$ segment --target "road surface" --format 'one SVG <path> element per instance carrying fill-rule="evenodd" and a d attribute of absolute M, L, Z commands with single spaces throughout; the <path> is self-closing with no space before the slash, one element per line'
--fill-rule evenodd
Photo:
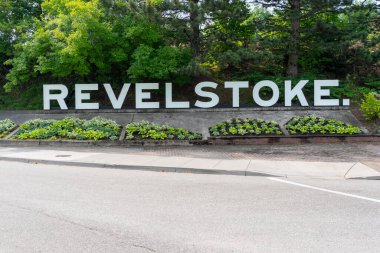
<path fill-rule="evenodd" d="M 297 179 L 167 173 L 132 171 L 112 169 L 71 167 L 10 162 L 0 162 L 0 252 L 164 252 L 264 252 L 330 252 L 378 252 L 380 245 L 380 181 L 358 180 Z"/>

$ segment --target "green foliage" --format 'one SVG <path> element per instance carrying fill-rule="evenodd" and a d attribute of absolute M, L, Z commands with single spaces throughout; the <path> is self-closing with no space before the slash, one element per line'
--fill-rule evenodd
<path fill-rule="evenodd" d="M 27 83 L 31 78 L 37 77 L 38 74 L 51 74 L 52 76 L 61 78 L 72 75 L 76 75 L 82 77 L 89 75 L 95 66 L 99 73 L 105 73 L 110 69 L 109 61 L 113 52 L 112 41 L 115 37 L 107 23 L 103 21 L 104 15 L 99 8 L 97 0 L 86 1 L 80 0 L 70 0 L 66 1 L 54 0 L 48 0 L 43 2 L 42 7 L 46 18 L 37 23 L 37 29 L 27 41 L 16 45 L 16 50 L 15 57 L 6 62 L 13 67 L 7 76 L 8 82 L 5 87 L 7 90 L 11 90 L 14 86 Z"/>
<path fill-rule="evenodd" d="M 246 68 L 246 64 L 255 61 L 264 60 L 264 54 L 268 58 L 268 53 L 256 51 L 256 47 L 245 47 L 253 38 L 255 30 L 246 20 L 250 18 L 250 12 L 246 1 L 235 0 L 233 1 L 215 1 L 207 7 L 211 10 L 214 10 L 210 13 L 213 23 L 206 27 L 205 33 L 209 41 L 213 41 L 213 43 L 205 43 L 206 52 L 202 66 L 208 69 L 214 73 L 220 71 L 229 71 L 233 70 L 238 72 L 242 71 Z"/>
<path fill-rule="evenodd" d="M 377 95 L 373 93 L 370 93 L 366 95 L 365 94 L 364 99 L 361 104 L 361 109 L 363 113 L 367 120 L 369 120 L 380 119 L 380 102 L 379 95 Z"/>
<path fill-rule="evenodd" d="M 129 140 L 139 139 L 162 140 L 192 140 L 201 139 L 202 135 L 197 133 L 193 133 L 185 129 L 181 128 L 177 128 L 165 125 L 160 125 L 146 121 L 142 121 L 140 122 L 135 122 L 131 123 L 126 126 L 126 139 Z"/>
<path fill-rule="evenodd" d="M 344 9 L 344 13 L 338 12 L 327 15 L 326 14 L 313 16 L 307 24 L 309 29 L 305 29 L 303 47 L 304 51 L 301 55 L 300 64 L 304 71 L 312 72 L 316 74 L 326 74 L 330 76 L 336 76 L 342 79 L 349 78 L 361 86 L 366 86 L 366 79 L 372 75 L 379 76 L 377 71 L 379 59 L 379 45 L 380 35 L 377 31 L 375 19 L 379 15 L 374 9 L 372 5 L 351 5 Z M 351 90 L 356 87 L 350 87 Z"/>
<path fill-rule="evenodd" d="M 42 0 L 1 0 L 0 3 L 0 83 L 2 78 L 1 79 L 3 73 L 1 64 L 6 60 L 11 56 L 12 56 L 13 46 L 21 41 L 26 34 L 32 33 L 35 28 L 34 19 L 38 19 L 41 14 L 41 4 Z"/>
<path fill-rule="evenodd" d="M 225 122 L 220 123 L 209 128 L 210 136 L 242 136 L 263 135 L 279 135 L 283 134 L 280 128 L 278 123 L 274 121 L 267 121 L 259 119 L 245 119 L 234 118 L 236 119 L 229 120 Z"/>
<path fill-rule="evenodd" d="M 298 134 L 333 134 L 342 135 L 347 134 L 352 135 L 361 133 L 360 128 L 343 122 L 332 119 L 326 119 L 322 117 L 318 117 L 314 115 L 307 115 L 305 116 L 292 118 L 285 126 L 289 133 L 293 135 Z"/>
<path fill-rule="evenodd" d="M 176 73 L 181 67 L 185 67 L 189 61 L 191 56 L 190 51 L 167 46 L 156 49 L 146 45 L 142 45 L 134 51 L 132 56 L 133 62 L 131 66 L 128 70 L 128 72 L 133 79 L 136 80 L 147 78 L 154 78 L 160 80 L 164 80 L 169 78 Z"/>
<path fill-rule="evenodd" d="M 12 120 L 8 119 L 3 119 L 5 120 L 0 120 L 0 138 L 2 138 L 8 134 L 10 130 L 14 129 L 16 126 L 16 125 Z"/>
<path fill-rule="evenodd" d="M 5 63 L 12 67 L 7 76 L 6 90 L 10 91 L 16 86 L 29 83 L 43 75 L 58 79 L 63 78 L 110 82 L 114 80 L 123 81 L 127 79 L 152 78 L 165 80 L 173 76 L 190 61 L 191 55 L 188 49 L 168 46 L 163 38 L 159 26 L 151 22 L 145 17 L 128 15 L 122 18 L 109 19 L 98 0 L 70 0 L 66 1 L 54 0 L 45 0 L 42 5 L 44 16 L 44 20 L 36 22 L 36 30 L 24 41 L 16 45 L 14 57 Z"/>
<path fill-rule="evenodd" d="M 90 140 L 100 140 L 104 139 L 117 140 L 120 132 L 120 126 L 114 121 L 100 117 L 96 117 L 90 120 L 84 120 L 76 118 L 69 118 L 71 117 L 60 120 L 45 120 L 37 119 L 28 121 L 21 125 L 19 130 L 13 138 L 21 140 L 30 139 L 48 139 L 52 140 L 59 139 Z"/>
<path fill-rule="evenodd" d="M 36 109 L 41 94 L 40 85 L 46 83 L 62 83 L 66 84 L 95 82 L 122 83 L 132 81 L 169 81 L 191 85 L 201 80 L 248 80 L 254 82 L 262 79 L 279 80 L 286 76 L 290 54 L 298 51 L 298 76 L 294 77 L 294 81 L 304 78 L 313 79 L 339 79 L 343 81 L 341 87 L 331 89 L 334 97 L 349 97 L 360 99 L 360 93 L 380 92 L 380 35 L 378 27 L 379 14 L 377 1 L 364 1 L 360 3 L 350 0 L 314 0 L 310 1 L 300 0 L 300 13 L 291 10 L 291 4 L 298 1 L 256 0 L 186 0 L 182 1 L 160 0 L 141 1 L 134 0 L 0 0 L 0 85 L 13 94 L 9 98 L 0 93 L 0 109 Z M 299 42 L 295 41 L 294 36 L 291 32 L 291 21 L 299 17 Z"/>
<path fill-rule="evenodd" d="M 28 121 L 21 125 L 18 133 L 22 133 L 35 130 L 38 129 L 46 128 L 53 124 L 56 121 L 54 120 L 48 120 L 34 119 L 36 120 L 32 120 Z"/>
<path fill-rule="evenodd" d="M 42 86 L 38 85 L 35 85 L 27 87 L 15 87 L 11 93 L 6 92 L 2 89 L 0 89 L 0 110 L 38 110 L 42 109 L 43 105 L 43 97 Z"/>

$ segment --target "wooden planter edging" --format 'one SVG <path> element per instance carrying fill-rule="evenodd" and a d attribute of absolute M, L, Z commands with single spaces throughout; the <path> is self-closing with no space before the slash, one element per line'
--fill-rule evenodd
<path fill-rule="evenodd" d="M 9 130 L 7 134 L 1 137 L 1 139 L 7 139 L 11 136 L 17 131 L 19 127 L 17 125 L 15 126 L 11 129 Z"/>
<path fill-rule="evenodd" d="M 117 147 L 156 146 L 184 146 L 207 145 L 252 145 L 275 144 L 286 144 L 327 143 L 346 143 L 369 142 L 380 142 L 380 135 L 362 135 L 358 136 L 272 136 L 236 137 L 212 137 L 207 140 L 184 141 L 180 140 L 162 141 L 138 140 L 140 141 L 92 141 L 70 140 L 0 140 L 0 145 L 13 146 L 41 146 L 64 147 L 87 147 L 91 146 L 108 147 Z"/>
<path fill-rule="evenodd" d="M 88 147 L 92 146 L 105 147 L 117 147 L 156 146 L 184 146 L 207 145 L 252 145 L 275 144 L 286 144 L 327 143 L 346 143 L 369 142 L 380 142 L 380 134 L 375 134 L 373 135 L 333 135 L 327 136 L 319 135 L 275 136 L 237 136 L 215 137 L 209 137 L 208 140 L 166 140 L 162 141 L 156 140 L 122 140 L 116 141 L 102 140 L 98 141 L 78 140 L 14 140 L 4 139 L 0 140 L 0 145 L 13 146 L 41 146 L 64 147 Z"/>
<path fill-rule="evenodd" d="M 140 140 L 130 141 L 128 140 L 118 141 L 98 140 L 100 141 L 77 140 L 10 140 L 2 139 L 0 141 L 0 145 L 13 146 L 23 146 L 27 147 L 34 146 L 32 147 L 39 146 L 66 147 L 87 147 L 91 146 L 116 147 L 146 146 L 182 146 L 205 145 L 209 144 L 206 139 L 205 141 L 199 140 L 195 140 L 191 141 L 185 140 L 174 140 L 162 141 Z"/>
<path fill-rule="evenodd" d="M 234 136 L 216 137 L 212 137 L 208 138 L 208 143 L 211 145 L 251 145 L 274 144 L 291 144 L 322 143 L 345 143 L 368 142 L 380 142 L 380 134 L 375 134 L 373 135 L 304 135 L 282 136 Z"/>
<path fill-rule="evenodd" d="M 119 143 L 123 146 L 185 146 L 200 145 L 204 145 L 208 144 L 208 140 L 174 140 L 124 140 Z"/>

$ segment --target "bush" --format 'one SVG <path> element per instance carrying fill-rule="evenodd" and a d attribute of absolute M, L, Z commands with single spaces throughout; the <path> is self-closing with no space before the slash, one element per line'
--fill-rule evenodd
<path fill-rule="evenodd" d="M 210 127 L 209 130 L 211 136 L 238 136 L 261 135 L 280 135 L 284 133 L 281 131 L 278 123 L 274 121 L 269 122 L 259 119 L 250 119 L 242 120 L 244 119 L 234 118 L 236 119 L 229 120 L 225 122 L 220 123 L 217 125 Z"/>
<path fill-rule="evenodd" d="M 377 98 L 375 94 L 376 93 L 368 93 L 368 94 L 364 96 L 364 100 L 363 100 L 361 105 L 361 109 L 364 115 L 367 120 L 372 120 L 380 118 L 380 99 Z"/>
<path fill-rule="evenodd" d="M 8 134 L 12 129 L 16 127 L 16 125 L 13 121 L 9 119 L 4 119 L 6 120 L 0 120 L 0 138 L 2 138 Z"/>
<path fill-rule="evenodd" d="M 290 120 L 285 126 L 289 133 L 294 135 L 295 134 L 348 134 L 352 135 L 353 134 L 357 134 L 361 133 L 360 128 L 343 122 L 332 119 L 325 119 L 321 117 L 318 117 L 314 115 L 307 115 L 302 117 L 295 117 Z"/>
<path fill-rule="evenodd" d="M 164 125 L 160 125 L 146 121 L 139 122 L 134 122 L 126 126 L 126 140 L 140 139 L 163 140 L 189 140 L 202 139 L 202 135 L 198 133 L 193 133 L 189 131 L 182 128 L 175 128 L 170 126 Z"/>
<path fill-rule="evenodd" d="M 90 120 L 84 120 L 76 118 L 71 118 L 69 117 L 61 120 L 45 120 L 37 119 L 28 121 L 21 125 L 19 130 L 14 137 L 14 139 L 48 139 L 52 140 L 57 139 L 65 139 L 88 140 L 99 140 L 104 139 L 117 140 L 120 132 L 120 126 L 114 121 L 100 117 L 96 117 Z"/>

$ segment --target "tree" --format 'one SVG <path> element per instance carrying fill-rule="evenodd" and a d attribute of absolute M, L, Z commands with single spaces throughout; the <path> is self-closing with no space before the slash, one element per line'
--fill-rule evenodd
<path fill-rule="evenodd" d="M 6 63 L 13 66 L 7 77 L 8 81 L 5 87 L 8 90 L 17 85 L 27 82 L 33 77 L 43 74 L 51 74 L 52 76 L 60 78 L 69 76 L 90 77 L 96 73 L 100 75 L 105 74 L 111 69 L 109 63 L 113 55 L 112 45 L 114 38 L 108 25 L 103 20 L 103 15 L 99 9 L 98 1 L 94 0 L 90 1 L 72 0 L 65 1 L 55 0 L 47 0 L 42 5 L 45 15 L 43 20 L 37 23 L 37 30 L 26 41 L 17 45 L 15 57 Z"/>
<path fill-rule="evenodd" d="M 288 57 L 287 72 L 287 76 L 292 77 L 297 77 L 299 73 L 298 72 L 299 47 L 300 45 L 300 25 L 301 5 L 301 1 L 299 0 L 289 0 L 290 10 L 290 19 L 291 27 L 290 31 Z"/>
<path fill-rule="evenodd" d="M 246 1 L 236 0 L 224 0 L 220 1 L 214 1 L 208 7 L 209 24 L 203 29 L 204 41 L 203 65 L 209 66 L 212 69 L 217 69 L 221 71 L 235 71 L 241 67 L 240 64 L 253 57 L 254 52 L 250 46 L 255 31 L 254 27 L 247 23 L 246 20 L 249 19 L 251 14 Z"/>
<path fill-rule="evenodd" d="M 8 70 L 8 68 L 3 64 L 5 61 L 13 56 L 13 46 L 18 43 L 22 40 L 22 36 L 32 33 L 35 29 L 34 23 L 34 19 L 39 19 L 41 12 L 41 4 L 42 0 L 2 0 L 0 3 L 0 84 L 2 84 L 5 75 Z"/>
<path fill-rule="evenodd" d="M 22 43 L 16 44 L 16 56 L 6 62 L 13 67 L 7 76 L 8 82 L 4 87 L 9 91 L 15 86 L 28 83 L 32 79 L 37 79 L 42 76 L 50 78 L 66 78 L 71 82 L 79 81 L 92 82 L 117 82 L 121 83 L 129 79 L 163 79 L 172 77 L 189 62 L 190 54 L 186 49 L 172 47 L 166 43 L 159 25 L 152 22 L 144 16 L 134 15 L 119 16 L 115 13 L 110 13 L 106 16 L 106 11 L 98 0 L 69 0 L 65 1 L 57 0 L 47 0 L 42 5 L 44 15 L 42 21 L 38 22 L 36 31 Z M 119 6 L 117 12 L 122 11 L 125 6 Z"/>
<path fill-rule="evenodd" d="M 345 7 L 351 5 L 353 1 L 351 0 L 261 0 L 257 1 L 253 0 L 256 4 L 260 4 L 267 8 L 274 8 L 276 14 L 280 16 L 287 26 L 288 27 L 282 27 L 274 24 L 275 29 L 284 29 L 288 33 L 287 48 L 287 67 L 286 74 L 290 77 L 297 77 L 299 73 L 299 59 L 301 40 L 301 34 L 304 32 L 301 26 L 302 23 L 315 16 L 324 13 L 331 13 L 329 14 L 337 13 Z"/>
<path fill-rule="evenodd" d="M 126 81 L 171 81 L 190 84 L 201 79 L 216 80 L 256 80 L 266 78 L 280 81 L 285 78 L 337 78 L 370 90 L 379 84 L 380 70 L 379 61 L 380 57 L 379 6 L 375 1 L 325 0 L 116 0 L 1 0 L 0 5 L 0 60 L 8 65 L 0 64 L 0 84 L 6 83 L 4 77 L 7 72 L 7 90 L 19 85 L 21 91 L 26 87 L 38 87 L 42 83 L 59 81 L 68 83 L 81 82 L 111 82 L 118 85 Z"/>

